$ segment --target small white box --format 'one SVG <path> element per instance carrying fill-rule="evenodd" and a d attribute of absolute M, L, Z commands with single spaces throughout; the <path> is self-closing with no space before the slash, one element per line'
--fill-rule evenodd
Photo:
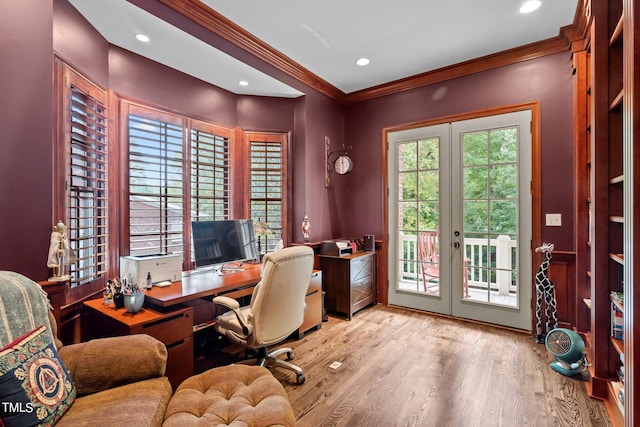
<path fill-rule="evenodd" d="M 145 285 L 148 273 L 150 273 L 154 284 L 164 281 L 176 282 L 181 280 L 182 268 L 182 254 L 172 254 L 170 255 L 129 256 L 120 257 L 120 273 L 122 278 L 127 278 L 131 277 L 137 284 Z"/>

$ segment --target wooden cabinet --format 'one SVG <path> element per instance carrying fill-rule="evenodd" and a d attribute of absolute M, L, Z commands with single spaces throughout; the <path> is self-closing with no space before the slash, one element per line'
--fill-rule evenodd
<path fill-rule="evenodd" d="M 376 252 L 359 252 L 351 255 L 339 256 L 320 255 L 320 264 L 323 274 L 323 289 L 326 293 L 325 298 L 325 307 L 328 312 L 346 316 L 350 320 L 355 312 L 367 306 L 375 303 L 375 290 Z"/>
<path fill-rule="evenodd" d="M 174 389 L 184 380 L 194 374 L 193 337 L 193 309 L 189 307 L 179 308 L 163 313 L 147 308 L 135 314 L 128 313 L 124 308 L 116 309 L 113 305 L 105 306 L 102 299 L 97 299 L 84 302 L 85 310 L 82 325 L 89 325 L 83 332 L 83 340 L 134 334 L 148 334 L 165 344 L 168 354 L 166 374 Z"/>

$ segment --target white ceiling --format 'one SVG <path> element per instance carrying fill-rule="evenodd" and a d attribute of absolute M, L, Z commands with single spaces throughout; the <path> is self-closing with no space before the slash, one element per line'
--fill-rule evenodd
<path fill-rule="evenodd" d="M 523 16 L 518 10 L 524 0 L 326 0 L 319 2 L 304 0 L 201 0 L 207 5 L 255 36 L 347 94 L 359 90 L 557 36 L 561 27 L 573 23 L 578 0 L 542 0 L 542 6 L 535 12 Z M 301 96 L 300 92 L 240 62 L 124 0 L 70 0 L 71 4 L 111 43 L 238 94 L 292 97 Z M 142 31 L 151 37 L 151 43 L 142 44 L 132 36 Z M 355 60 L 363 56 L 368 57 L 372 63 L 365 67 L 356 66 Z M 246 80 L 250 85 L 243 87 L 238 85 L 238 80 Z"/>

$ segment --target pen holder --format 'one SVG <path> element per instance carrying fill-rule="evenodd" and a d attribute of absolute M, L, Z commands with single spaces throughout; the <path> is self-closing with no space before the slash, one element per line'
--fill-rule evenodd
<path fill-rule="evenodd" d="M 113 295 L 113 301 L 116 308 L 123 308 L 124 306 L 124 296 L 122 293 L 118 292 Z"/>
<path fill-rule="evenodd" d="M 144 292 L 138 292 L 136 293 L 128 294 L 124 294 L 124 305 L 128 313 L 136 313 L 141 310 L 143 305 L 145 296 Z"/>

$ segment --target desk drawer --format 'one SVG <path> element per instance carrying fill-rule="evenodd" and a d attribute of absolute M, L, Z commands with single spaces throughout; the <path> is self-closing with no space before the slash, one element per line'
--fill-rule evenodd
<path fill-rule="evenodd" d="M 167 345 L 168 354 L 166 371 L 166 375 L 169 379 L 174 390 L 187 378 L 193 375 L 194 371 L 193 339 L 189 337 L 174 343 Z"/>
<path fill-rule="evenodd" d="M 187 308 L 169 314 L 164 318 L 141 325 L 135 329 L 134 333 L 140 333 L 147 334 L 161 341 L 166 345 L 169 345 L 192 336 L 193 330 L 193 308 Z"/>

